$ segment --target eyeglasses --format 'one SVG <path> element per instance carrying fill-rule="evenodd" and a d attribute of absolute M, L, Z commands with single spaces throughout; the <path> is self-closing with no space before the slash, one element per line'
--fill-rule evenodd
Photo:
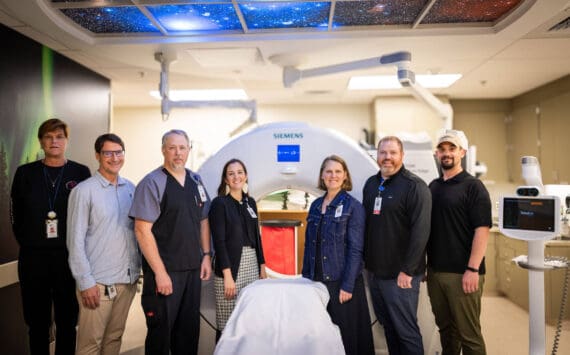
<path fill-rule="evenodd" d="M 104 156 L 106 158 L 110 158 L 114 156 L 118 158 L 123 157 L 125 153 L 124 150 L 118 150 L 114 151 L 101 151 L 101 153 L 100 154 Z"/>

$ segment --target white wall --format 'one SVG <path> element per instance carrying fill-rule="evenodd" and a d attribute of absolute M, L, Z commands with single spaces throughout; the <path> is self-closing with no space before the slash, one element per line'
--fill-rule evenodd
<path fill-rule="evenodd" d="M 126 149 L 126 159 L 121 174 L 136 183 L 150 171 L 162 164 L 161 139 L 163 133 L 173 128 L 186 130 L 193 142 L 193 151 L 187 165 L 190 169 L 195 170 L 212 154 L 224 145 L 230 138 L 230 133 L 247 120 L 249 114 L 245 110 L 215 109 L 173 109 L 168 121 L 162 121 L 159 107 L 153 108 L 132 108 L 114 108 L 111 127 L 113 132 L 117 134 L 125 141 Z M 319 127 L 334 129 L 348 136 L 356 141 L 361 137 L 362 128 L 370 129 L 371 115 L 370 105 L 270 105 L 258 107 L 258 124 L 282 121 L 303 121 Z"/>
<path fill-rule="evenodd" d="M 402 133 L 414 134 L 425 133 L 430 137 L 432 142 L 435 142 L 439 135 L 441 129 L 445 128 L 445 122 L 428 106 L 424 103 L 419 101 L 413 97 L 380 97 L 374 100 L 374 118 L 376 134 L 375 143 L 379 140 L 379 136 L 392 135 L 401 136 Z"/>

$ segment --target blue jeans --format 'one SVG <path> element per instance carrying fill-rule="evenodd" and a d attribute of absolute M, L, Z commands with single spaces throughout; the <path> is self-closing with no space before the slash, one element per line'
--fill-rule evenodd
<path fill-rule="evenodd" d="M 423 355 L 423 344 L 421 335 L 417 321 L 417 313 L 419 293 L 419 287 L 422 276 L 414 276 L 412 280 L 412 289 L 403 289 L 398 287 L 396 279 L 381 279 L 375 276 L 371 276 L 369 285 L 374 309 L 376 315 L 380 323 L 383 325 L 387 344 L 390 355 Z"/>

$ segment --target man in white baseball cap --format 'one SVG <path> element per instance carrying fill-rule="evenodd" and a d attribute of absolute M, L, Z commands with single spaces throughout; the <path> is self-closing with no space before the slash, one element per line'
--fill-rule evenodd
<path fill-rule="evenodd" d="M 429 186 L 432 197 L 431 229 L 427 247 L 427 283 L 430 300 L 436 323 L 439 328 L 443 354 L 486 354 L 485 342 L 482 335 L 480 321 L 481 303 L 485 274 L 485 253 L 492 223 L 490 198 L 485 186 L 477 179 L 462 169 L 461 160 L 465 155 L 468 144 L 464 132 L 455 130 L 446 130 L 438 140 L 436 156 L 442 167 L 442 176 L 432 181 Z"/>
<path fill-rule="evenodd" d="M 451 143 L 460 148 L 467 150 L 468 148 L 468 141 L 463 131 L 457 130 L 453 130 L 449 129 L 444 132 L 438 140 L 437 148 L 444 142 Z"/>

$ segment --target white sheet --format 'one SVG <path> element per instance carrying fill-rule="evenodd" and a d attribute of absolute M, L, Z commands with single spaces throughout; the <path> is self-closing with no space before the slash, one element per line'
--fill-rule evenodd
<path fill-rule="evenodd" d="M 313 282 L 307 279 L 274 279 L 258 280 L 242 290 L 238 298 L 236 306 L 216 347 L 214 355 L 232 354 L 253 355 L 259 354 L 268 355 L 337 355 L 345 354 L 339 329 L 332 322 L 326 310 L 329 297 L 326 287 L 320 283 Z"/>

